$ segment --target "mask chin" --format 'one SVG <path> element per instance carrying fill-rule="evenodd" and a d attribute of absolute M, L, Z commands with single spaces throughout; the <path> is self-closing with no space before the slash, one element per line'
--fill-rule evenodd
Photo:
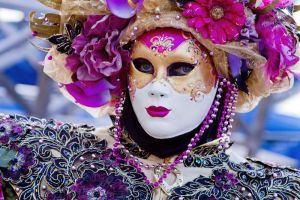
<path fill-rule="evenodd" d="M 134 111 L 140 124 L 147 134 L 156 139 L 170 139 L 184 134 L 194 129 L 199 126 L 209 111 L 217 91 L 217 87 L 213 87 L 209 93 L 205 94 L 201 94 L 201 100 L 197 101 L 193 101 L 190 95 L 177 93 L 168 82 L 164 80 L 159 81 L 153 81 L 144 87 L 140 89 L 137 88 L 133 98 L 132 94 L 130 97 Z"/>

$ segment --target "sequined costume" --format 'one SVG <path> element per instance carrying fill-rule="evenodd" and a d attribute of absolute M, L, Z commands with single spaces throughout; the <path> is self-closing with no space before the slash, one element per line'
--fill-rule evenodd
<path fill-rule="evenodd" d="M 97 130 L 93 127 L 86 125 L 78 125 L 15 115 L 1 117 L 0 124 L 1 158 L 10 158 L 1 162 L 1 173 L 2 181 L 12 186 L 17 199 L 27 199 L 253 199 L 257 200 L 278 199 L 300 199 L 300 171 L 291 168 L 275 166 L 251 159 L 242 159 L 237 156 L 229 149 L 225 152 L 217 150 L 217 141 L 211 142 L 194 148 L 191 154 L 173 173 L 176 177 L 175 182 L 169 185 L 169 179 L 159 188 L 155 189 L 150 185 L 146 184 L 143 179 L 143 174 L 139 173 L 134 167 L 125 163 L 117 162 L 112 155 L 112 149 L 113 137 L 105 130 Z M 130 138 L 126 137 L 126 143 L 130 151 L 135 151 L 135 155 L 140 156 L 143 162 L 151 165 L 161 160 L 157 157 L 138 150 L 138 148 Z M 156 168 L 146 173 L 154 180 L 156 174 L 160 173 L 160 169 Z"/>

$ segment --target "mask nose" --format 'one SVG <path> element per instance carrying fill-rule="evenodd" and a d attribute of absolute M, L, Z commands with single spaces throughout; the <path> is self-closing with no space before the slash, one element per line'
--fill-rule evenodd
<path fill-rule="evenodd" d="M 162 80 L 157 80 L 151 83 L 152 84 L 150 90 L 148 91 L 148 95 L 153 98 L 168 98 L 171 94 L 170 86 L 168 85 L 166 81 Z"/>

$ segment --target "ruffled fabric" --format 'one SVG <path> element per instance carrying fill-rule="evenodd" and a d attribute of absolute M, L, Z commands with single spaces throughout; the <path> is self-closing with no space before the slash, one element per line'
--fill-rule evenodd
<path fill-rule="evenodd" d="M 270 14 L 261 15 L 258 19 L 258 21 L 256 25 L 256 29 L 261 39 L 260 46 L 260 52 L 267 58 L 266 69 L 268 75 L 272 81 L 280 80 L 285 77 L 286 77 L 290 67 L 294 66 L 299 60 L 299 58 L 296 54 L 297 46 L 297 40 L 293 32 L 287 30 L 287 29 L 278 18 L 275 13 L 268 13 Z"/>
<path fill-rule="evenodd" d="M 129 51 L 125 50 L 121 47 L 119 42 L 123 29 L 127 26 L 129 21 L 124 19 L 119 18 L 113 15 L 99 16 L 97 15 L 88 17 L 81 34 L 75 38 L 72 45 L 74 52 L 66 58 L 66 67 L 74 73 L 73 77 L 74 82 L 66 85 L 67 90 L 75 99 L 79 103 L 85 106 L 92 107 L 98 107 L 106 104 L 110 102 L 112 98 L 112 95 L 118 93 L 121 89 L 125 87 L 126 82 L 126 78 L 122 72 L 128 65 L 130 60 L 129 55 Z"/>

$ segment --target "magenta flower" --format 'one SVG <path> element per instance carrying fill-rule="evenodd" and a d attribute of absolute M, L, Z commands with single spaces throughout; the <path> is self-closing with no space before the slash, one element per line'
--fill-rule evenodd
<path fill-rule="evenodd" d="M 260 45 L 260 49 L 262 53 L 267 59 L 266 68 L 271 80 L 274 81 L 278 77 L 284 77 L 288 74 L 285 73 L 290 70 L 288 68 L 293 66 L 299 61 L 299 57 L 296 54 L 297 41 L 293 31 L 292 23 L 290 28 L 285 27 L 278 17 L 277 17 L 275 13 L 269 13 L 264 15 L 259 16 L 256 26 L 256 29 L 261 39 Z"/>
<path fill-rule="evenodd" d="M 246 21 L 246 18 L 244 10 L 244 5 L 234 0 L 196 0 L 196 2 L 190 2 L 185 5 L 185 9 L 182 14 L 186 17 L 191 19 L 188 20 L 188 26 L 195 28 L 202 36 L 202 37 L 206 39 L 210 38 L 214 43 L 219 44 L 223 44 L 229 41 L 235 40 L 239 35 L 239 33 Z"/>
<path fill-rule="evenodd" d="M 117 92 L 125 86 L 124 80 L 127 78 L 122 77 L 126 73 L 121 73 L 128 65 L 130 60 L 129 51 L 125 50 L 121 47 L 119 42 L 123 29 L 125 29 L 129 21 L 124 19 L 119 18 L 113 15 L 105 16 L 96 16 L 89 16 L 84 24 L 82 33 L 75 38 L 72 45 L 74 52 L 67 57 L 66 67 L 70 69 L 74 74 L 75 82 L 66 86 L 67 90 L 76 100 L 80 104 L 90 107 L 96 107 L 101 106 L 109 102 L 111 98 L 111 93 Z"/>
<path fill-rule="evenodd" d="M 110 89 L 114 89 L 114 86 L 110 84 L 107 80 L 103 79 L 102 79 L 98 81 L 79 81 L 69 84 L 65 85 L 66 90 L 68 91 L 70 95 L 72 95 L 77 102 L 83 105 L 85 105 L 91 107 L 99 107 L 108 103 L 111 99 Z"/>

